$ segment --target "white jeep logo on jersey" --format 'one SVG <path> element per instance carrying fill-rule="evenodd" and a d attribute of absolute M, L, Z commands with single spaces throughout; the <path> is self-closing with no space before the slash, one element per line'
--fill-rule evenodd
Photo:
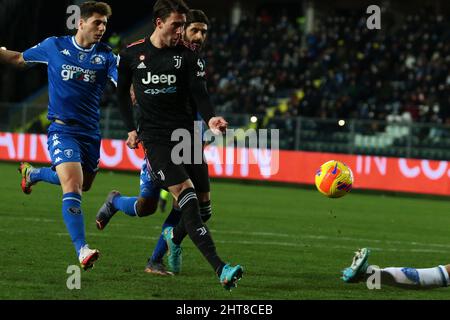
<path fill-rule="evenodd" d="M 176 79 L 176 75 L 166 74 L 157 75 L 153 74 L 153 76 L 151 72 L 147 72 L 147 79 L 142 79 L 142 84 L 147 85 L 151 83 L 154 84 L 166 84 L 170 85 L 176 83 L 177 77 Z"/>

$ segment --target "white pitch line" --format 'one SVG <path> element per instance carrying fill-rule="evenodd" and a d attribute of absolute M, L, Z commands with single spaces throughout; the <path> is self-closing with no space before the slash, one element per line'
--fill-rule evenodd
<path fill-rule="evenodd" d="M 450 245 L 431 243 L 422 243 L 414 241 L 410 241 L 370 239 L 363 238 L 343 237 L 333 237 L 321 235 L 302 234 L 298 235 L 269 232 L 249 232 L 233 230 L 223 230 L 211 229 L 211 232 L 215 234 L 236 235 L 262 237 L 285 238 L 290 238 L 294 241 L 303 239 L 322 240 L 332 243 L 336 241 L 349 241 L 361 243 L 373 243 L 391 245 L 396 245 L 419 246 L 439 248 L 450 250 Z M 56 219 L 25 217 L 6 216 L 1 218 L 4 219 L 20 220 L 32 222 L 42 222 L 46 223 L 53 222 L 60 222 Z M 259 241 L 255 242 L 248 242 L 242 241 L 241 244 L 251 244 L 264 243 L 268 245 L 293 246 L 298 246 L 294 243 L 290 242 L 263 242 Z M 428 249 L 411 249 L 410 252 L 442 252 L 449 253 L 447 251 Z M 129 236 L 134 239 L 157 239 L 157 237 Z M 121 227 L 127 225 L 124 223 L 114 223 L 114 227 Z M 2 232 L 10 234 L 15 231 L 0 229 Z M 91 236 L 107 236 L 106 234 L 92 233 Z M 161 230 L 161 226 L 153 226 L 149 228 L 156 230 L 156 229 Z M 400 251 L 395 249 L 385 249 L 385 251 Z M 64 233 L 60 235 L 67 235 Z"/>
<path fill-rule="evenodd" d="M 316 248 L 339 249 L 343 249 L 351 251 L 357 249 L 353 246 L 326 245 L 314 244 L 309 244 L 294 242 L 261 241 L 235 240 L 236 241 L 224 240 L 214 240 L 215 243 L 228 244 L 257 245 L 255 246 L 276 246 L 283 247 L 306 248 Z M 418 249 L 396 248 L 389 248 L 371 247 L 372 250 L 381 251 L 399 252 L 424 253 L 441 253 L 448 254 L 449 251 L 430 249 Z M 94 233 L 87 233 L 86 235 L 90 237 L 113 238 L 120 238 L 138 240 L 155 240 L 159 239 L 159 237 L 124 235 L 113 235 Z M 70 236 L 66 233 L 56 233 L 57 236 L 64 237 Z"/>

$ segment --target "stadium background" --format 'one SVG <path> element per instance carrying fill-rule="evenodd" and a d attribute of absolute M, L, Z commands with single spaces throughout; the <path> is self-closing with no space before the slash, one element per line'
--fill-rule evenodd
<path fill-rule="evenodd" d="M 232 254 L 243 245 L 271 247 L 271 263 L 289 260 L 293 250 L 299 254 L 300 262 L 292 262 L 291 269 L 300 264 L 306 271 L 291 272 L 280 282 L 263 267 L 257 277 L 270 280 L 273 295 L 260 294 L 255 287 L 245 293 L 237 298 L 297 299 L 320 298 L 399 298 L 395 290 L 373 293 L 358 287 L 355 296 L 337 281 L 339 269 L 345 265 L 354 247 L 371 244 L 380 253 L 381 263 L 447 263 L 438 259 L 448 252 L 444 226 L 450 222 L 448 200 L 450 193 L 450 4 L 445 1 L 385 1 L 377 4 L 382 8 L 381 30 L 367 30 L 366 25 L 368 1 L 341 1 L 331 4 L 325 1 L 237 1 L 233 2 L 187 1 L 191 8 L 202 8 L 212 21 L 206 52 L 208 67 L 209 90 L 219 113 L 227 118 L 232 128 L 280 129 L 280 153 L 279 172 L 272 176 L 267 174 L 270 155 L 264 154 L 256 165 L 223 165 L 226 151 L 216 158 L 211 150 L 209 154 L 211 176 L 236 180 L 213 180 L 213 194 L 217 194 L 215 212 L 225 211 L 228 215 L 218 216 L 212 228 L 236 231 L 218 236 L 219 244 Z M 47 163 L 46 144 L 46 73 L 43 66 L 21 71 L 0 65 L 0 160 L 5 161 L 0 167 L 5 183 L 2 187 L 5 197 L 0 209 L 3 219 L 2 240 L 14 239 L 13 252 L 26 243 L 15 238 L 24 218 L 37 223 L 58 221 L 51 210 L 38 210 L 34 218 L 30 209 L 49 201 L 47 191 L 56 195 L 58 190 L 43 186 L 28 199 L 16 200 L 20 191 L 12 162 L 27 160 L 37 163 Z M 0 0 L 0 45 L 20 52 L 50 36 L 68 34 L 66 9 L 73 1 L 38 1 Z M 105 140 L 102 146 L 102 173 L 87 206 L 88 216 L 93 215 L 110 188 L 120 188 L 136 193 L 136 177 L 118 171 L 137 171 L 142 154 L 128 151 L 122 140 L 126 134 L 117 109 L 114 92 L 111 86 L 105 93 L 102 105 L 102 129 Z M 118 48 L 151 32 L 149 17 L 153 1 L 131 1 L 109 1 L 114 11 L 105 38 Z M 354 193 L 343 199 L 331 202 L 309 188 L 301 189 L 297 185 L 311 185 L 318 165 L 332 158 L 343 160 L 352 167 L 355 175 L 355 189 L 378 190 L 377 194 Z M 2 261 L 9 276 L 0 283 L 8 288 L 23 274 L 11 267 L 28 261 L 27 256 L 19 255 L 9 263 Z M 28 294 L 13 290 L 4 291 L 3 298 L 57 298 L 36 288 Z M 329 254 L 335 262 L 326 261 L 317 277 L 307 264 L 318 264 L 313 250 Z M 162 295 L 151 298 L 209 298 L 208 294 L 198 295 L 189 292 L 185 294 Z M 404 293 L 400 298 L 449 298 L 439 293 L 428 295 Z M 122 223 L 138 233 L 148 234 L 148 230 L 134 221 L 129 223 L 122 219 Z M 248 184 L 243 180 L 283 182 L 292 186 Z M 250 265 L 261 259 L 258 248 L 246 258 Z M 104 298 L 129 298 L 111 290 Z M 417 194 L 439 195 L 444 198 L 425 199 Z M 247 231 L 255 240 L 247 244 L 244 236 Z M 63 294 L 64 298 L 81 298 L 90 296 L 78 295 Z M 159 225 L 150 219 L 145 223 L 156 230 Z M 179 281 L 186 286 L 199 279 L 198 278 Z M 244 238 L 235 242 L 226 240 L 237 235 Z M 407 192 L 402 198 L 388 192 Z M 119 243 L 115 248 L 119 251 L 126 247 Z M 212 298 L 223 298 L 219 293 L 214 292 Z M 233 225 L 232 218 L 241 223 L 238 227 Z M 260 240 L 262 234 L 272 239 Z M 318 290 L 313 281 L 320 281 Z M 136 267 L 123 266 L 127 271 Z"/>

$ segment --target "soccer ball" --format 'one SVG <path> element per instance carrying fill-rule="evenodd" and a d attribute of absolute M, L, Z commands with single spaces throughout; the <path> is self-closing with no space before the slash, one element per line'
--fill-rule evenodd
<path fill-rule="evenodd" d="M 323 164 L 317 171 L 315 177 L 315 183 L 317 188 L 321 193 L 330 198 L 338 198 L 342 197 L 351 191 L 353 183 L 353 174 L 350 168 L 342 162 L 334 160 L 332 160 Z"/>

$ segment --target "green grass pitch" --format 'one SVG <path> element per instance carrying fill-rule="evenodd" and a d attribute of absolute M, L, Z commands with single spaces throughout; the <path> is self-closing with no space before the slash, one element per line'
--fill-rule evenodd
<path fill-rule="evenodd" d="M 103 232 L 98 231 L 95 226 L 95 215 L 110 190 L 117 189 L 126 195 L 137 195 L 139 188 L 139 174 L 100 172 L 91 191 L 83 195 L 83 206 L 88 244 L 101 250 L 102 255 L 92 271 L 82 273 L 80 290 L 69 290 L 66 286 L 68 266 L 78 262 L 61 216 L 61 192 L 59 187 L 41 183 L 35 186 L 32 194 L 28 196 L 21 193 L 16 164 L 1 163 L 0 168 L 2 180 L 0 187 L 0 230 L 2 249 L 0 287 L 0 299 L 225 299 L 229 300 L 252 299 L 450 299 L 450 289 L 446 288 L 422 291 L 409 291 L 385 286 L 378 290 L 368 290 L 365 284 L 345 284 L 340 279 L 340 270 L 349 265 L 355 249 L 365 246 L 372 247 L 371 263 L 381 266 L 401 266 L 428 267 L 450 263 L 449 246 L 450 206 L 447 200 L 401 197 L 353 193 L 341 199 L 328 199 L 312 189 L 255 185 L 216 181 L 212 183 L 213 216 L 209 225 L 219 253 L 223 260 L 244 265 L 245 273 L 237 288 L 230 293 L 222 288 L 210 267 L 188 238 L 184 243 L 183 268 L 181 275 L 174 277 L 164 277 L 147 274 L 143 272 L 148 257 L 151 253 L 159 235 L 161 225 L 167 213 L 158 212 L 147 218 L 134 218 L 118 213 Z"/>

